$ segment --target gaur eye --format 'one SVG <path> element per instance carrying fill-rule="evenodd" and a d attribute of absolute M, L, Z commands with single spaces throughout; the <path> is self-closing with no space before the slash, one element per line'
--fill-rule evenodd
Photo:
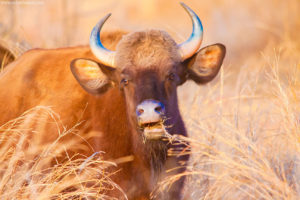
<path fill-rule="evenodd" d="M 129 84 L 129 80 L 124 78 L 124 79 L 121 80 L 121 84 L 123 84 L 125 86 Z"/>
<path fill-rule="evenodd" d="M 171 81 L 175 80 L 175 74 L 174 73 L 170 73 L 168 76 L 168 80 L 172 80 Z"/>

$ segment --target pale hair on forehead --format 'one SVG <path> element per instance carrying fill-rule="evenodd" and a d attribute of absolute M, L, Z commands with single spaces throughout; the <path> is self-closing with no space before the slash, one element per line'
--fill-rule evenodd
<path fill-rule="evenodd" d="M 159 66 L 160 67 L 166 67 L 174 65 L 176 63 L 180 63 L 181 59 L 176 42 L 175 42 L 167 32 L 158 30 L 147 30 L 149 31 L 137 32 L 131 33 L 124 36 L 123 37 L 118 44 L 116 50 L 116 64 L 118 68 L 122 69 L 126 67 L 130 67 L 147 68 Z"/>

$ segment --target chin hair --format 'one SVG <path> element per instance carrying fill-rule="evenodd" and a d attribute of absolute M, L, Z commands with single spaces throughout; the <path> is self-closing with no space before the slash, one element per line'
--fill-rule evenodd
<path fill-rule="evenodd" d="M 160 140 L 150 140 L 144 139 L 145 149 L 146 154 L 147 152 L 147 160 L 148 160 L 151 167 L 155 172 L 161 172 L 162 169 L 165 162 L 167 158 L 168 151 L 167 142 Z"/>

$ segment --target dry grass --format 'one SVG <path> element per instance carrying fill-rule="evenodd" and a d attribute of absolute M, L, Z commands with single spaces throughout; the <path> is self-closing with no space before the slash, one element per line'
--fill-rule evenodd
<path fill-rule="evenodd" d="M 8 60 L 8 53 L 6 53 L 1 61 L 0 66 L 0 73 L 3 71 L 4 67 L 6 64 Z"/>
<path fill-rule="evenodd" d="M 261 65 L 261 68 L 254 70 L 244 69 L 240 71 L 238 85 L 226 84 L 226 79 L 236 75 L 223 72 L 220 81 L 207 90 L 198 89 L 202 95 L 195 98 L 189 108 L 183 109 L 187 127 L 193 138 L 182 138 L 182 141 L 190 143 L 191 153 L 192 158 L 186 173 L 182 174 L 188 178 L 186 190 L 186 194 L 190 194 L 187 199 L 300 199 L 300 109 L 299 104 L 300 90 L 300 65 L 289 66 L 289 72 L 282 77 L 280 72 L 285 65 L 285 58 L 280 58 L 278 53 L 273 52 L 272 63 L 264 62 L 268 66 Z M 176 180 L 179 177 L 170 177 L 162 183 L 160 188 L 165 189 Z M 261 57 L 262 62 L 267 58 Z"/>
<path fill-rule="evenodd" d="M 192 83 L 187 83 L 179 90 L 180 106 L 190 137 L 179 139 L 183 142 L 188 142 L 191 149 L 191 160 L 186 173 L 167 179 L 160 183 L 160 189 L 166 189 L 180 176 L 187 176 L 185 192 L 187 199 L 286 199 L 300 199 L 300 51 L 300 39 L 298 35 L 300 28 L 300 3 L 296 0 L 279 1 L 273 0 L 260 1 L 256 0 L 250 1 L 198 1 L 185 1 L 199 13 L 207 30 L 204 41 L 223 42 L 227 46 L 228 52 L 227 58 L 218 78 L 206 86 L 198 87 Z M 111 187 L 118 187 L 111 182 L 105 169 L 114 163 L 102 161 L 97 155 L 87 159 L 68 158 L 63 147 L 55 143 L 47 147 L 26 144 L 29 132 L 22 127 L 27 123 L 26 118 L 23 116 L 2 126 L 0 156 L 0 199 L 40 199 L 81 197 L 102 195 L 101 199 L 110 199 L 102 193 Z M 113 8 L 116 28 L 124 18 L 137 22 L 140 16 L 148 24 L 167 30 L 180 42 L 190 31 L 190 25 L 177 16 L 177 12 L 167 8 L 177 8 L 172 1 L 154 1 L 148 5 L 151 9 L 138 10 L 132 5 L 141 5 L 132 0 L 128 3 L 124 1 L 116 6 L 112 0 L 104 4 L 100 14 L 89 14 L 87 5 L 82 6 L 82 13 L 73 4 L 61 19 L 69 19 L 74 15 L 78 24 L 61 23 L 63 28 L 57 28 L 58 32 L 41 33 L 39 29 L 34 29 L 32 23 L 20 31 L 34 47 L 38 43 L 45 47 L 85 43 L 81 38 L 88 35 L 92 26 L 105 12 Z M 64 154 L 68 161 L 61 164 L 51 165 L 54 158 Z M 43 112 L 52 117 L 52 121 L 57 121 L 55 115 L 47 108 L 42 108 Z M 62 131 L 61 136 L 72 133 L 72 129 Z M 78 140 L 65 144 L 66 149 Z M 164 12 L 155 13 L 159 5 Z M 134 29 L 136 25 L 126 24 L 129 29 Z M 29 147 L 26 151 L 20 150 L 25 144 Z M 129 8 L 131 12 L 117 12 Z M 74 36 L 72 28 L 78 31 Z M 58 19 L 50 18 L 50 23 Z M 36 26 L 45 26 L 39 22 Z M 69 34 L 61 38 L 62 33 Z M 37 31 L 32 33 L 27 30 Z M 75 11 L 71 12 L 73 6 Z M 95 176 L 100 178 L 95 180 Z"/>
<path fill-rule="evenodd" d="M 286 32 L 279 41 L 268 41 L 270 45 L 266 45 L 259 53 L 248 54 L 248 58 L 244 60 L 238 60 L 239 65 L 233 66 L 240 68 L 223 69 L 218 80 L 214 82 L 205 88 L 198 88 L 195 95 L 187 102 L 181 102 L 183 113 L 191 138 L 183 138 L 182 141 L 190 143 L 191 153 L 192 158 L 186 173 L 182 174 L 188 178 L 186 189 L 187 199 L 293 199 L 300 199 L 300 65 L 299 61 L 300 55 L 299 45 L 300 41 L 298 37 L 292 37 L 293 33 Z M 160 189 L 166 189 L 182 175 L 171 177 L 160 184 Z M 299 30 L 299 26 L 293 25 L 294 29 Z M 283 16 L 286 20 L 289 16 Z M 191 85 L 187 87 L 195 87 Z"/>
<path fill-rule="evenodd" d="M 108 172 L 108 168 L 117 164 L 101 160 L 101 152 L 96 152 L 89 157 L 85 158 L 81 155 L 77 154 L 70 156 L 67 150 L 73 146 L 77 146 L 85 139 L 81 137 L 73 137 L 74 139 L 68 142 L 59 142 L 67 135 L 72 134 L 77 135 L 76 130 L 77 125 L 67 130 L 61 127 L 58 116 L 48 107 L 37 107 L 28 111 L 18 118 L 7 123 L 0 127 L 1 138 L 0 139 L 0 198 L 9 200 L 14 199 L 82 199 L 86 198 L 107 199 L 115 199 L 105 194 L 110 190 L 117 189 L 123 195 L 123 190 L 111 181 L 110 176 L 117 172 Z M 57 124 L 59 135 L 57 139 L 51 144 L 37 145 L 40 139 L 39 133 L 34 131 L 31 125 L 38 121 L 39 124 L 43 123 L 40 119 L 47 119 L 47 123 L 53 123 Z"/>

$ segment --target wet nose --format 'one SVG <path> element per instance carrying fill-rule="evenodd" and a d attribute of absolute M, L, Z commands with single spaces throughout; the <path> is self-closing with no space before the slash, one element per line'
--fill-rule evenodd
<path fill-rule="evenodd" d="M 162 120 L 162 117 L 165 111 L 165 107 L 164 106 L 161 102 L 155 100 L 147 99 L 149 100 L 145 100 L 138 105 L 136 111 L 139 123 L 148 123 L 157 122 Z"/>

